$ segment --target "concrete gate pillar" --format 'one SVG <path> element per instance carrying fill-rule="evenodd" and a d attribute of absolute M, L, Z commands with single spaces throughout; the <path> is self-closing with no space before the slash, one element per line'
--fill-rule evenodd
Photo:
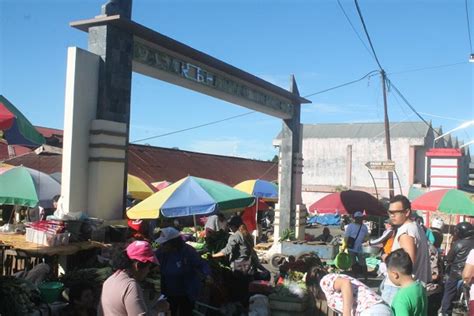
<path fill-rule="evenodd" d="M 127 186 L 127 155 L 129 131 L 133 44 L 133 35 L 112 25 L 102 25 L 89 27 L 88 53 L 72 47 L 68 57 L 68 74 L 66 92 L 65 114 L 62 195 L 64 200 L 63 205 L 65 213 L 84 211 L 90 216 L 110 220 L 123 218 Z M 103 6 L 99 17 L 118 15 L 122 18 L 130 20 L 131 16 L 132 0 L 111 0 Z"/>
<path fill-rule="evenodd" d="M 302 188 L 302 160 L 301 149 L 302 145 L 300 117 L 301 103 L 294 103 L 294 113 L 291 119 L 283 120 L 281 136 L 281 140 L 279 160 L 279 202 L 276 206 L 275 212 L 274 229 L 275 242 L 277 242 L 287 228 L 295 230 L 295 237 L 298 239 L 304 239 L 304 229 L 306 222 L 306 211 L 305 207 L 302 203 L 302 198 L 301 194 Z M 294 76 L 292 76 L 290 91 L 299 97 L 299 93 Z"/>
<path fill-rule="evenodd" d="M 133 35 L 111 25 L 89 27 L 88 49 L 101 57 L 99 76 L 99 91 L 98 95 L 96 120 L 91 135 L 96 139 L 90 144 L 91 156 L 89 160 L 89 211 L 97 214 L 100 218 L 113 219 L 122 219 L 127 191 L 127 157 L 129 134 L 131 86 L 133 47 Z M 101 16 L 117 15 L 130 20 L 132 8 L 132 0 L 111 0 L 102 6 Z M 103 200 L 104 195 L 108 197 L 108 201 Z"/>

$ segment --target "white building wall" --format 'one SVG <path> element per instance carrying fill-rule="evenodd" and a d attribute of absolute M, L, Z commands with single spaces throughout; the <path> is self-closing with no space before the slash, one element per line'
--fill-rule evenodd
<path fill-rule="evenodd" d="M 303 186 L 347 186 L 347 163 L 347 149 L 348 145 L 352 145 L 351 187 L 361 187 L 374 188 L 373 182 L 365 164 L 370 161 L 381 161 L 386 160 L 386 148 L 384 138 L 304 138 L 303 143 L 303 157 L 304 161 Z M 410 186 L 409 179 L 410 165 L 410 146 L 419 146 L 420 153 L 424 152 L 424 138 L 393 138 L 391 142 L 392 152 L 392 159 L 396 165 L 396 170 L 400 179 L 403 194 L 407 194 Z M 415 179 L 419 180 L 424 178 L 424 159 L 422 164 L 421 157 L 415 159 L 420 154 L 414 156 L 412 162 L 415 166 Z M 376 179 L 377 186 L 388 188 L 387 172 L 373 171 L 374 177 L 383 179 Z M 305 198 L 316 198 L 309 191 L 303 194 L 304 203 L 310 203 Z M 395 177 L 394 182 L 395 192 L 399 194 L 398 183 Z M 379 193 L 386 194 L 379 188 Z"/>

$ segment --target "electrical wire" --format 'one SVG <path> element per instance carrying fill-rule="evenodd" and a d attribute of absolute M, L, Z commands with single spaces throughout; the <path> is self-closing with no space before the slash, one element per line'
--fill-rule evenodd
<path fill-rule="evenodd" d="M 166 136 L 182 132 L 207 126 L 219 123 L 233 119 L 245 116 L 256 113 L 256 111 L 252 111 L 234 116 L 229 117 L 219 120 L 210 122 L 195 126 L 167 133 L 149 137 L 133 141 L 130 143 L 136 143 L 148 140 Z"/>
<path fill-rule="evenodd" d="M 469 13 L 468 0 L 465 0 L 465 6 L 466 16 L 468 32 L 469 42 L 470 47 L 470 51 L 471 55 L 473 53 L 473 49 L 471 36 L 470 25 Z"/>
<path fill-rule="evenodd" d="M 340 1 L 341 0 L 337 0 L 337 2 L 346 19 L 350 25 L 352 29 L 360 41 L 366 49 L 370 56 L 371 55 L 373 57 L 371 52 L 370 50 L 357 31 L 354 26 L 346 12 L 343 7 Z"/>
<path fill-rule="evenodd" d="M 380 70 L 383 71 L 383 68 L 380 63 L 374 48 L 369 34 L 367 28 L 361 11 L 358 2 L 358 0 L 354 0 L 359 17 L 363 26 L 364 30 L 373 54 L 373 56 L 378 65 Z"/>
<path fill-rule="evenodd" d="M 368 77 L 375 75 L 377 73 L 378 75 L 379 71 L 378 70 L 374 70 L 366 74 L 362 77 L 358 79 L 342 84 L 326 89 L 313 93 L 303 96 L 303 98 L 306 98 L 323 93 L 340 88 L 348 85 L 353 84 L 362 80 Z"/>
<path fill-rule="evenodd" d="M 275 163 L 274 161 L 273 165 L 268 168 L 263 174 L 258 177 L 258 179 L 261 179 L 262 178 L 267 174 L 276 166 L 278 166 L 279 163 L 277 162 Z"/>
<path fill-rule="evenodd" d="M 416 68 L 403 71 L 393 72 L 387 73 L 387 75 L 392 75 L 408 73 L 412 72 L 416 72 L 420 71 L 427 70 L 442 68 L 454 66 L 464 64 L 468 64 L 468 62 L 467 62 L 463 61 L 465 62 L 460 62 L 448 64 L 439 65 L 433 66 L 429 66 L 420 68 Z"/>
<path fill-rule="evenodd" d="M 389 83 L 390 82 L 391 87 L 400 97 L 408 106 L 428 127 L 432 128 L 431 124 L 426 121 L 416 110 L 405 97 L 393 83 L 388 78 L 386 79 Z M 433 129 L 433 130 L 436 134 L 440 135 L 438 131 L 435 130 L 437 129 Z"/>
<path fill-rule="evenodd" d="M 182 132 L 207 126 L 212 125 L 223 122 L 229 120 L 245 116 L 255 113 L 257 111 L 252 111 L 215 121 L 210 122 L 191 127 L 162 134 L 149 137 L 132 141 L 131 143 L 135 143 L 142 142 L 148 140 L 162 137 Z M 373 70 L 362 77 L 358 79 L 324 90 L 304 96 L 304 98 L 316 95 L 322 93 L 349 85 L 360 81 L 378 72 L 377 70 Z"/>
<path fill-rule="evenodd" d="M 424 115 L 433 117 L 438 118 L 449 120 L 460 122 L 464 122 L 466 121 L 458 118 L 447 117 L 445 116 L 436 115 L 429 113 L 419 111 L 419 113 Z"/>

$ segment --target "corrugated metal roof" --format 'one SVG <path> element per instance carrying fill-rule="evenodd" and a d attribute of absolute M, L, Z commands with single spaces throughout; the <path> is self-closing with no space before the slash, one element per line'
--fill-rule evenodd
<path fill-rule="evenodd" d="M 303 138 L 370 138 L 385 137 L 384 123 L 332 123 L 330 124 L 303 125 Z M 392 122 L 390 125 L 390 136 L 393 138 L 423 138 L 427 135 L 429 128 L 424 122 Z"/>
<path fill-rule="evenodd" d="M 375 122 L 377 123 L 336 123 L 314 124 L 302 124 L 303 138 L 381 138 L 385 137 L 384 123 Z M 422 138 L 426 137 L 430 128 L 424 122 L 390 122 L 390 134 L 391 138 Z M 281 137 L 281 130 L 273 142 L 277 146 Z"/>
<path fill-rule="evenodd" d="M 139 177 L 148 182 L 165 180 L 173 182 L 190 175 L 216 180 L 232 186 L 246 180 L 259 178 L 271 181 L 276 180 L 278 176 L 278 165 L 274 163 L 256 160 L 200 153 L 164 148 L 139 145 L 129 145 L 129 173 Z M 62 159 L 62 155 L 38 155 L 33 152 L 6 160 L 5 163 L 16 165 L 22 165 L 48 173 L 61 172 Z"/>

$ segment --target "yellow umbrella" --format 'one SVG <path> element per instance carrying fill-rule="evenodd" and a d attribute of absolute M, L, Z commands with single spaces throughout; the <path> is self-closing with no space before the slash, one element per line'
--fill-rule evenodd
<path fill-rule="evenodd" d="M 128 194 L 134 199 L 144 200 L 145 199 L 153 194 L 154 192 L 143 180 L 138 177 L 134 176 L 135 175 L 128 174 L 127 180 Z"/>

